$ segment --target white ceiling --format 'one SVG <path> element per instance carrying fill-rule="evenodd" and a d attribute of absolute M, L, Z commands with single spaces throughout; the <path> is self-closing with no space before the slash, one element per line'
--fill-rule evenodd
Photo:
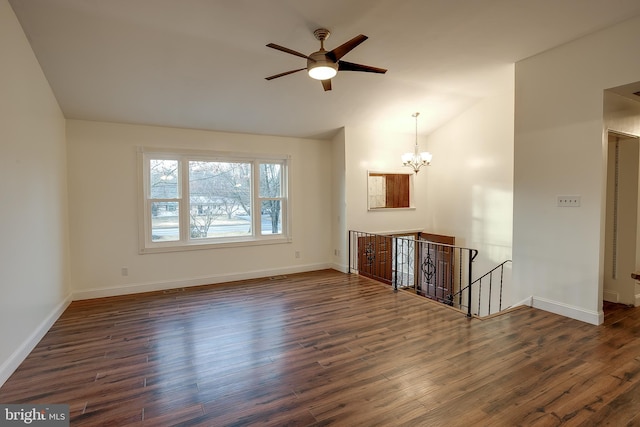
<path fill-rule="evenodd" d="M 509 64 L 640 14 L 640 0 L 227 0 L 9 0 L 67 118 L 264 134 L 322 138 L 331 136 L 340 126 L 366 126 L 412 134 L 414 126 L 413 112 L 420 111 L 419 133 L 427 133 L 490 92 Z M 267 82 L 263 77 L 306 66 L 305 59 L 264 47 L 271 42 L 308 54 L 320 48 L 312 30 L 323 26 L 333 32 L 325 44 L 328 51 L 357 35 L 365 34 L 370 38 L 345 56 L 343 60 L 389 69 L 385 75 L 342 71 L 333 80 L 333 91 L 323 92 L 321 84 L 301 72 Z"/>

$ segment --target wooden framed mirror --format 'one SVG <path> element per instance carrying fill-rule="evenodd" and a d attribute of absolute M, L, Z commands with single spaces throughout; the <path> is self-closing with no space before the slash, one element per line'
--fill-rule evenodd
<path fill-rule="evenodd" d="M 397 173 L 374 171 L 368 171 L 367 181 L 368 187 L 367 197 L 368 199 L 368 210 L 395 209 L 407 209 L 412 208 L 412 199 L 413 177 L 413 173 Z"/>

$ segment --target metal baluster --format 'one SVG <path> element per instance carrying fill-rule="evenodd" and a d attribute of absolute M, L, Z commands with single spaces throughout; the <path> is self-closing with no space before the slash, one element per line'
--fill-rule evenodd
<path fill-rule="evenodd" d="M 461 310 L 463 306 L 462 304 L 463 282 L 462 283 L 463 277 L 463 265 L 464 257 L 461 247 L 459 250 L 460 261 L 459 264 L 459 291 L 458 289 L 459 298 L 458 296 L 459 302 L 459 307 Z"/>
<path fill-rule="evenodd" d="M 502 298 L 503 288 L 503 284 L 504 278 L 503 280 L 504 272 L 504 264 L 503 262 L 501 269 L 500 289 L 499 304 L 499 310 L 497 311 L 502 311 Z"/>
<path fill-rule="evenodd" d="M 353 231 L 349 231 L 348 236 L 348 260 L 349 258 L 348 265 L 348 274 L 352 274 L 352 237 Z"/>
<path fill-rule="evenodd" d="M 490 274 L 489 277 L 489 296 L 488 309 L 488 313 L 486 314 L 490 315 L 491 313 L 491 305 L 492 287 L 492 280 L 493 274 Z"/>
<path fill-rule="evenodd" d="M 468 273 L 468 298 L 469 296 L 468 306 L 467 317 L 472 317 L 471 311 L 471 307 L 472 287 L 471 285 L 472 281 L 472 264 L 474 259 L 477 254 L 477 250 L 470 250 L 469 254 Z"/>
<path fill-rule="evenodd" d="M 398 259 L 400 255 L 399 256 L 398 247 L 398 238 L 393 238 L 394 242 L 395 253 L 394 260 L 394 266 L 395 274 L 392 274 L 393 278 L 394 286 L 394 292 L 397 292 L 398 288 Z"/>
<path fill-rule="evenodd" d="M 479 284 L 478 300 L 478 304 L 477 315 L 480 315 L 480 311 L 481 307 L 480 303 L 481 303 L 482 284 L 482 279 L 480 279 Z"/>

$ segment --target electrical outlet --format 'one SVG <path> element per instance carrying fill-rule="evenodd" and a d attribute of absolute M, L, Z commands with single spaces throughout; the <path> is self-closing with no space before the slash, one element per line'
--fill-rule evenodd
<path fill-rule="evenodd" d="M 300 251 L 295 251 L 295 258 L 298 259 L 300 258 Z"/>
<path fill-rule="evenodd" d="M 578 195 L 561 195 L 557 196 L 557 206 L 560 207 L 580 207 L 581 201 L 581 197 Z"/>
<path fill-rule="evenodd" d="M 121 275 L 124 276 L 128 276 L 128 268 L 126 267 L 122 267 L 121 270 Z"/>

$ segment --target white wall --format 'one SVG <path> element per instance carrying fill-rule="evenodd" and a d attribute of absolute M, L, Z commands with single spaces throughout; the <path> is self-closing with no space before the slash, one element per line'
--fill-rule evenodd
<path fill-rule="evenodd" d="M 69 120 L 67 124 L 72 282 L 75 299 L 242 279 L 328 268 L 331 261 L 331 210 L 331 143 L 326 141 L 120 124 Z M 148 254 L 138 254 L 138 230 L 136 156 L 136 146 L 185 148 L 240 152 L 291 154 L 290 185 L 293 243 Z M 128 276 L 121 276 L 122 267 L 128 267 Z M 300 252 L 300 258 L 295 258 L 295 251 Z"/>
<path fill-rule="evenodd" d="M 332 238 L 333 268 L 346 273 L 348 270 L 347 230 L 346 223 L 346 176 L 345 153 L 345 131 L 343 127 L 332 140 L 332 218 Z"/>
<path fill-rule="evenodd" d="M 610 134 L 607 143 L 607 156 L 606 211 L 605 254 L 603 276 L 603 301 L 635 305 L 635 283 L 630 274 L 636 270 L 636 260 L 638 209 L 638 184 L 639 176 L 638 172 L 640 153 L 637 138 L 633 138 Z"/>
<path fill-rule="evenodd" d="M 428 136 L 427 145 L 434 156 L 427 180 L 428 204 L 425 228 L 437 233 L 456 236 L 456 245 L 480 250 L 474 265 L 474 278 L 484 273 L 512 257 L 513 166 L 514 65 L 507 65 L 500 70 L 502 87 L 490 96 L 481 100 L 457 117 Z"/>
<path fill-rule="evenodd" d="M 426 184 L 430 174 L 429 167 L 423 167 L 414 178 L 413 204 L 416 209 L 392 209 L 371 211 L 367 211 L 367 170 L 377 171 L 405 173 L 411 170 L 402 166 L 401 155 L 408 151 L 413 151 L 415 139 L 415 134 L 401 134 L 383 131 L 371 128 L 347 127 L 345 131 L 346 196 L 346 224 L 347 230 L 353 230 L 378 233 L 424 229 L 428 195 L 426 189 Z M 408 112 L 407 117 L 407 129 L 413 129 L 415 121 Z M 428 150 L 420 136 L 419 143 L 422 150 Z"/>
<path fill-rule="evenodd" d="M 623 23 L 522 61 L 516 64 L 516 78 L 514 194 L 513 278 L 520 298 L 532 296 L 534 306 L 595 324 L 602 322 L 602 299 L 605 193 L 605 142 L 603 138 L 603 90 L 638 80 L 640 73 L 640 57 L 636 54 L 640 31 L 640 17 Z M 560 208 L 556 206 L 556 195 L 581 195 L 581 208 Z"/>
<path fill-rule="evenodd" d="M 376 233 L 415 230 L 456 236 L 456 245 L 479 249 L 479 255 L 474 265 L 475 278 L 511 257 L 512 242 L 514 67 L 510 65 L 500 70 L 503 87 L 490 97 L 481 100 L 466 111 L 427 137 L 418 135 L 418 143 L 422 151 L 430 151 L 433 155 L 432 166 L 424 167 L 414 177 L 414 209 L 367 211 L 367 170 L 378 170 L 394 172 L 408 172 L 407 168 L 402 166 L 400 157 L 404 152 L 413 150 L 415 134 L 384 133 L 379 130 L 349 127 L 345 130 L 346 152 L 346 195 L 347 229 Z M 414 119 L 407 113 L 407 129 L 413 129 Z"/>
<path fill-rule="evenodd" d="M 64 118 L 23 32 L 12 10 L 6 0 L 0 0 L 0 54 L 2 61 L 0 68 L 0 180 L 1 219 L 0 232 L 0 386 L 4 382 L 48 329 L 69 302 L 70 292 L 68 281 L 69 254 L 68 247 L 65 128 Z"/>

